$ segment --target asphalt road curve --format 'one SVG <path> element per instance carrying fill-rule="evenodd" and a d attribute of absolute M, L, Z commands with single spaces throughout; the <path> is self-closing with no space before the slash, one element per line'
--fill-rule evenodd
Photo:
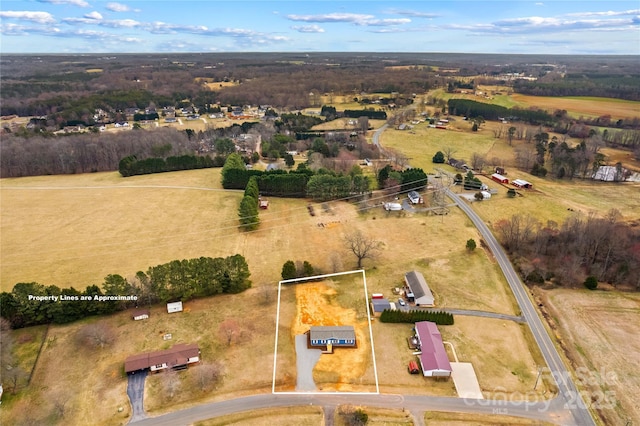
<path fill-rule="evenodd" d="M 467 203 L 451 190 L 447 189 L 447 194 L 461 209 L 467 215 L 477 228 L 498 262 L 519 305 L 522 315 L 529 326 L 551 373 L 556 381 L 559 391 L 559 397 L 564 401 L 565 409 L 570 411 L 573 418 L 573 423 L 580 426 L 596 425 L 594 421 L 563 362 L 548 334 L 529 297 L 528 292 L 509 260 L 505 252 L 487 226 Z"/>

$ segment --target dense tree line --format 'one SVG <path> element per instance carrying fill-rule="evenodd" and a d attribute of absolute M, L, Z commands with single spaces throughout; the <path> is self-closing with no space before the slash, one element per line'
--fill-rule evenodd
<path fill-rule="evenodd" d="M 344 110 L 344 116 L 346 117 L 353 118 L 366 117 L 370 119 L 376 119 L 385 120 L 387 119 L 387 115 L 385 111 L 370 109 L 363 109 L 361 110 Z"/>
<path fill-rule="evenodd" d="M 149 268 L 146 273 L 141 271 L 137 273 L 134 279 L 128 280 L 117 274 L 107 276 L 101 286 L 91 285 L 82 291 L 72 288 L 60 288 L 54 285 L 46 286 L 35 282 L 15 284 L 11 292 L 0 292 L 1 316 L 10 322 L 13 328 L 52 323 L 56 324 L 69 323 L 88 316 L 108 314 L 135 306 L 146 305 L 173 300 L 188 300 L 223 293 L 237 293 L 248 289 L 251 285 L 249 268 L 243 256 L 237 254 L 224 258 L 215 258 L 205 257 L 183 260 L 176 260 Z M 109 296 L 126 296 L 116 298 Z"/>
<path fill-rule="evenodd" d="M 581 284 L 589 274 L 595 276 L 601 281 L 640 290 L 640 232 L 630 224 L 621 221 L 619 212 L 612 210 L 605 216 L 600 218 L 594 214 L 572 216 L 560 224 L 550 221 L 545 224 L 530 216 L 520 214 L 498 221 L 494 227 L 501 242 L 513 258 L 526 282 L 541 283 L 550 280 L 560 285 L 573 286 Z"/>
<path fill-rule="evenodd" d="M 203 156 L 191 155 L 174 156 L 165 158 L 157 157 L 147 158 L 143 160 L 138 160 L 136 156 L 132 155 L 124 158 L 120 161 L 118 169 L 120 173 L 123 177 L 138 175 L 157 173 L 218 167 L 224 166 L 224 158 L 219 156 L 212 158 L 207 155 Z"/>
<path fill-rule="evenodd" d="M 147 131 L 127 131 L 111 133 L 87 134 L 79 134 L 60 137 L 4 135 L 0 147 L 0 167 L 1 177 L 15 177 L 45 175 L 86 173 L 118 170 L 120 160 L 133 154 L 139 159 L 158 156 L 158 153 L 177 156 L 194 153 L 197 148 L 197 142 L 189 140 L 186 133 L 167 128 L 161 128 Z"/>
<path fill-rule="evenodd" d="M 533 124 L 537 124 L 552 123 L 554 120 L 552 116 L 545 111 L 536 109 L 528 109 L 508 108 L 498 105 L 465 99 L 458 99 L 452 98 L 447 102 L 449 114 L 465 116 L 469 118 L 481 117 L 490 120 L 498 120 L 498 118 L 507 118 L 512 121 L 521 121 Z"/>
<path fill-rule="evenodd" d="M 303 197 L 307 196 L 314 199 L 323 201 L 364 194 L 370 191 L 370 182 L 368 177 L 354 169 L 347 175 L 331 172 L 325 169 L 321 169 L 316 173 L 307 167 L 303 166 L 288 172 L 281 170 L 265 171 L 247 170 L 239 154 L 231 154 L 227 159 L 222 171 L 222 186 L 226 189 L 245 189 L 250 179 L 256 178 L 260 195 L 268 195 L 286 197 Z"/>
<path fill-rule="evenodd" d="M 428 184 L 428 175 L 420 168 L 412 168 L 402 171 L 394 170 L 391 165 L 388 164 L 380 170 L 377 175 L 378 185 L 379 188 L 392 188 L 396 190 L 399 188 L 401 192 L 407 192 L 411 190 L 421 190 Z"/>
<path fill-rule="evenodd" d="M 345 198 L 355 195 L 361 195 L 369 192 L 370 182 L 368 177 L 361 174 L 341 175 L 326 172 L 322 172 L 311 176 L 307 184 L 306 191 L 308 197 L 318 201 L 326 201 Z"/>
<path fill-rule="evenodd" d="M 423 321 L 430 321 L 440 325 L 450 325 L 454 324 L 454 318 L 452 314 L 446 312 L 438 311 L 414 310 L 405 311 L 386 309 L 381 314 L 380 321 L 384 323 L 413 323 Z"/>

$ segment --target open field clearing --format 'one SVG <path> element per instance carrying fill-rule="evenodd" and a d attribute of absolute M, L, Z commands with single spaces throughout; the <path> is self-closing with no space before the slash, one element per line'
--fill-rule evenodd
<path fill-rule="evenodd" d="M 83 288 L 90 284 L 100 284 L 106 275 L 116 273 L 128 278 L 140 270 L 172 260 L 205 256 L 217 257 L 240 253 L 247 259 L 254 285 L 278 282 L 283 262 L 309 260 L 314 267 L 329 272 L 352 269 L 357 260 L 343 248 L 342 235 L 356 228 L 384 244 L 376 262 L 377 268 L 371 272 L 371 291 L 388 290 L 402 281 L 405 272 L 418 268 L 430 283 L 438 302 L 450 307 L 463 307 L 515 314 L 512 298 L 497 267 L 480 252 L 468 255 L 464 246 L 469 237 L 478 239 L 478 234 L 465 217 L 455 209 L 444 218 L 415 214 L 402 217 L 387 214 L 379 207 L 360 215 L 352 204 L 341 202 L 327 203 L 327 211 L 317 206 L 315 218 L 308 215 L 305 200 L 271 198 L 269 209 L 260 213 L 262 223 L 259 231 L 241 234 L 237 229 L 237 208 L 242 192 L 220 190 L 220 168 L 122 178 L 116 173 L 10 179 L 2 180 L 2 289 L 10 290 L 15 283 L 33 281 L 67 287 Z M 365 267 L 370 268 L 375 263 L 366 260 Z"/>
<path fill-rule="evenodd" d="M 213 91 L 217 91 L 225 89 L 223 88 L 233 87 L 239 85 L 239 83 L 237 82 L 226 81 L 228 82 L 221 81 L 223 82 L 206 81 L 204 81 L 209 79 L 200 78 L 195 80 L 201 80 L 205 86 L 210 90 Z"/>
<path fill-rule="evenodd" d="M 485 98 L 484 95 L 475 95 L 471 89 L 468 94 L 454 93 L 448 93 L 443 89 L 438 89 L 430 92 L 431 96 L 447 100 L 452 98 L 472 100 L 499 105 L 508 108 L 523 108 L 536 107 L 552 113 L 556 110 L 566 110 L 570 116 L 577 118 L 581 116 L 595 118 L 601 116 L 610 115 L 613 120 L 622 119 L 640 118 L 640 102 L 611 98 L 589 97 L 560 97 L 534 96 L 515 93 L 506 94 L 510 88 L 491 87 L 495 90 L 486 90 L 485 93 L 489 93 L 490 99 Z M 494 95 L 496 90 L 501 95 Z"/>
<path fill-rule="evenodd" d="M 443 341 L 451 342 L 455 348 L 459 361 L 472 363 L 485 398 L 504 398 L 516 400 L 544 400 L 549 398 L 551 389 L 546 381 L 541 381 L 534 391 L 538 367 L 544 365 L 543 358 L 535 344 L 529 328 L 524 324 L 497 319 L 456 316 L 454 325 L 439 327 Z"/>
<path fill-rule="evenodd" d="M 637 212 L 640 208 L 640 199 L 637 195 L 640 190 L 640 183 L 629 182 L 618 184 L 578 179 L 555 180 L 551 178 L 539 178 L 518 170 L 514 166 L 514 149 L 527 146 L 524 141 L 513 141 L 513 147 L 504 139 L 493 138 L 493 128 L 498 123 L 486 123 L 478 134 L 464 131 L 432 129 L 423 124 L 416 125 L 412 132 L 389 129 L 380 138 L 383 147 L 389 147 L 404 153 L 409 159 L 410 166 L 423 168 L 426 172 L 434 172 L 437 167 L 452 173 L 456 173 L 455 169 L 445 164 L 434 164 L 431 159 L 438 150 L 442 151 L 448 147 L 452 149 L 454 158 L 469 160 L 473 153 L 483 154 L 489 160 L 495 157 L 500 158 L 508 171 L 508 177 L 512 180 L 518 178 L 527 180 L 533 184 L 533 190 L 520 190 L 524 197 L 508 198 L 506 192 L 510 185 L 503 186 L 485 176 L 479 178 L 491 188 L 496 188 L 499 192 L 488 201 L 474 203 L 474 208 L 489 223 L 523 212 L 530 213 L 544 223 L 549 219 L 560 223 L 575 211 L 585 213 L 595 211 L 602 216 L 612 208 L 618 209 L 626 220 L 637 218 Z M 631 169 L 640 168 L 640 162 L 631 158 L 627 151 L 608 149 L 602 151 L 609 157 L 623 156 Z M 451 123 L 452 127 L 458 126 L 462 129 L 470 125 L 465 121 L 457 120 Z M 464 190 L 460 187 L 456 187 L 455 192 Z"/>
<path fill-rule="evenodd" d="M 216 418 L 195 423 L 195 426 L 232 426 L 236 425 L 257 426 L 318 426 L 323 424 L 324 415 L 321 407 L 313 406 L 300 406 L 296 407 L 280 408 L 255 410 Z"/>
<path fill-rule="evenodd" d="M 562 346 L 571 360 L 574 368 L 576 380 L 580 390 L 584 392 L 585 400 L 595 406 L 600 404 L 599 412 L 605 420 L 605 424 L 623 424 L 630 420 L 634 422 L 640 420 L 640 408 L 637 402 L 637 396 L 640 392 L 640 374 L 637 367 L 640 363 L 640 337 L 637 332 L 640 322 L 640 296 L 636 293 L 624 293 L 613 290 L 601 291 L 554 289 L 537 291 L 550 315 L 547 319 L 558 336 L 564 343 Z"/>
<path fill-rule="evenodd" d="M 357 260 L 343 248 L 342 235 L 355 228 L 382 242 L 383 248 L 375 261 L 367 260 L 369 292 L 389 293 L 402 282 L 404 273 L 416 268 L 425 275 L 440 305 L 516 314 L 514 302 L 496 265 L 481 250 L 469 255 L 463 246 L 468 238 L 479 238 L 476 231 L 458 209 L 443 218 L 420 214 L 390 215 L 378 208 L 358 215 L 355 206 L 342 202 L 327 203 L 327 210 L 317 205 L 315 218 L 308 215 L 305 200 L 270 199 L 269 211 L 261 212 L 261 229 L 252 233 L 238 233 L 236 214 L 241 192 L 219 190 L 220 169 L 212 169 L 121 178 L 117 173 L 11 179 L 2 180 L 2 263 L 3 289 L 9 290 L 18 281 L 32 281 L 80 288 L 99 282 L 111 272 L 129 277 L 139 270 L 175 259 L 205 256 L 227 256 L 238 252 L 247 258 L 255 288 L 239 295 L 228 295 L 186 303 L 187 312 L 169 317 L 163 306 L 153 307 L 151 320 L 134 324 L 125 313 L 51 328 L 49 340 L 42 354 L 33 381 L 39 385 L 15 405 L 46 401 L 70 386 L 67 379 L 80 384 L 79 392 L 67 404 L 81 425 L 91 418 L 96 425 L 124 422 L 130 414 L 125 393 L 126 382 L 121 372 L 124 359 L 132 353 L 164 348 L 174 343 L 189 342 L 200 344 L 203 363 L 217 359 L 224 364 L 225 380 L 213 391 L 200 391 L 197 382 L 197 366 L 183 373 L 186 391 L 168 399 L 159 373 L 147 378 L 146 409 L 154 413 L 206 400 L 231 397 L 271 388 L 274 334 L 273 319 L 275 315 L 275 287 L 285 260 L 310 260 L 314 267 L 328 272 L 352 269 Z M 117 331 L 116 341 L 103 351 L 77 350 L 74 337 L 81 326 L 93 321 L 105 322 Z M 403 392 L 452 395 L 452 383 L 426 383 L 400 374 Z M 241 328 L 247 337 L 227 348 L 219 335 L 219 323 L 228 318 L 242 318 Z M 403 356 L 378 364 L 382 385 L 397 391 L 398 368 L 406 372 Z M 279 347 L 278 362 L 294 362 L 295 354 Z M 294 319 L 295 304 L 292 299 L 283 305 Z M 375 324 L 374 334 L 386 336 L 382 324 Z M 254 353 L 265 353 L 264 364 L 255 362 Z M 59 359 L 77 360 L 63 368 L 57 365 Z M 53 412 L 51 402 L 44 403 L 42 413 Z M 173 340 L 162 342 L 162 334 L 171 332 Z M 506 329 L 501 339 L 508 342 L 512 330 Z M 279 384 L 293 383 L 290 376 Z M 270 305 L 264 300 L 271 293 Z"/>
<path fill-rule="evenodd" d="M 597 117 L 606 115 L 610 115 L 613 119 L 628 118 L 640 118 L 640 102 L 609 98 L 589 97 L 554 97 L 532 96 L 513 93 L 511 96 L 516 103 L 525 106 L 535 106 L 550 112 L 558 109 L 567 111 L 570 116 L 577 117 L 581 116 L 590 117 Z"/>

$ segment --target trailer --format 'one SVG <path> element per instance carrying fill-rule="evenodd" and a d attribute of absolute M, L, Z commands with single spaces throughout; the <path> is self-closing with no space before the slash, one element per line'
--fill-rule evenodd
<path fill-rule="evenodd" d="M 402 210 L 402 205 L 399 203 L 385 203 L 384 205 L 384 209 L 388 211 L 398 211 Z"/>

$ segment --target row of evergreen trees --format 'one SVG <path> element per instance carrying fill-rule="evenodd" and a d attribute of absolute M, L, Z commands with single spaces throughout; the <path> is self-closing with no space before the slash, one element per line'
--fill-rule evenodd
<path fill-rule="evenodd" d="M 240 223 L 240 228 L 245 231 L 251 231 L 257 229 L 259 225 L 259 218 L 258 214 L 259 210 L 259 191 L 256 177 L 252 176 L 249 180 L 245 189 L 244 195 L 240 203 L 238 212 Z"/>
<path fill-rule="evenodd" d="M 465 99 L 449 99 L 447 103 L 449 114 L 456 115 L 463 115 L 469 118 L 481 117 L 487 120 L 497 120 L 500 118 L 508 118 L 512 121 L 518 120 L 534 124 L 552 123 L 554 120 L 552 116 L 545 111 L 541 110 L 508 108 L 498 105 Z"/>
<path fill-rule="evenodd" d="M 454 325 L 454 318 L 452 314 L 441 311 L 434 311 L 412 310 L 408 311 L 394 310 L 385 309 L 381 314 L 380 321 L 384 323 L 413 323 L 423 321 L 430 321 L 440 325 Z"/>
<path fill-rule="evenodd" d="M 266 196 L 295 197 L 308 197 L 322 201 L 348 197 L 354 195 L 367 193 L 370 188 L 370 179 L 362 174 L 354 173 L 347 175 L 338 175 L 332 172 L 322 169 L 316 174 L 304 164 L 300 164 L 297 170 L 287 172 L 283 170 L 264 171 L 252 170 L 247 170 L 240 155 L 235 153 L 228 156 L 222 171 L 222 186 L 226 189 L 246 189 L 250 180 L 255 178 L 259 194 Z"/>
<path fill-rule="evenodd" d="M 243 256 L 237 254 L 224 258 L 215 258 L 205 257 L 183 260 L 176 260 L 149 268 L 146 273 L 141 271 L 130 281 L 117 274 L 108 275 L 101 287 L 97 285 L 89 285 L 83 292 L 74 288 L 60 288 L 54 285 L 47 286 L 35 282 L 15 284 L 11 292 L 0 292 L 1 316 L 9 321 L 13 328 L 17 328 L 50 323 L 59 324 L 72 322 L 90 316 L 108 314 L 136 306 L 149 306 L 156 303 L 174 300 L 186 300 L 223 293 L 238 293 L 251 287 L 249 268 Z M 110 300 L 106 296 L 126 296 L 119 300 Z"/>
<path fill-rule="evenodd" d="M 212 158 L 208 156 L 187 155 L 168 157 L 165 159 L 161 157 L 153 157 L 142 160 L 138 160 L 135 155 L 124 157 L 119 163 L 119 172 L 124 177 L 147 174 L 186 170 L 199 169 L 217 167 L 222 167 L 224 163 L 224 158 L 219 156 Z"/>

